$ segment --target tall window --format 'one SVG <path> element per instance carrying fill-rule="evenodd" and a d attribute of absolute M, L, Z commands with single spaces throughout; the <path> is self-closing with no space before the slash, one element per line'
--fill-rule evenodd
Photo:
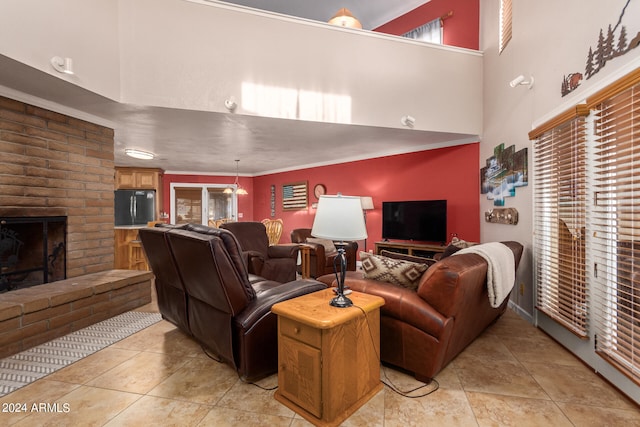
<path fill-rule="evenodd" d="M 559 116 L 531 132 L 529 136 L 534 140 L 535 213 L 536 308 L 581 337 L 593 339 L 596 353 L 634 382 L 640 385 L 640 70 L 636 70 L 587 99 L 587 103 L 576 106 L 575 111 Z"/>
<path fill-rule="evenodd" d="M 585 172 L 586 152 L 585 121 L 584 117 L 575 117 L 554 127 L 540 136 L 534 146 L 534 175 L 536 184 L 535 199 L 535 227 L 536 285 L 537 291 L 536 308 L 559 322 L 579 336 L 587 336 L 587 317 L 585 267 L 586 176 Z"/>
<path fill-rule="evenodd" d="M 593 217 L 594 263 L 594 281 L 598 284 L 595 303 L 598 320 L 596 350 L 599 354 L 640 385 L 640 83 L 610 97 L 595 106 L 594 166 L 595 172 L 593 186 L 594 200 Z"/>
<path fill-rule="evenodd" d="M 499 53 L 501 53 L 507 45 L 511 39 L 512 35 L 512 0 L 500 0 L 500 15 L 499 38 Z"/>

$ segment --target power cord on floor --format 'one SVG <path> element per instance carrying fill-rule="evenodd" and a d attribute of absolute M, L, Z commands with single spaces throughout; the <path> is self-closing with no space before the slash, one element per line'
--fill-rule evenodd
<path fill-rule="evenodd" d="M 439 389 L 439 383 L 433 378 L 429 383 L 425 383 L 413 389 L 405 391 L 398 389 L 387 376 L 385 368 L 381 363 L 381 358 L 377 351 L 374 338 L 372 334 L 371 327 L 366 311 L 361 307 L 354 304 L 353 306 L 361 310 L 367 323 L 367 327 L 374 350 L 376 352 L 376 356 L 381 367 L 384 377 L 387 381 L 380 381 L 387 387 L 394 392 L 402 396 L 410 398 L 420 398 L 431 394 Z M 426 387 L 435 387 L 424 394 L 416 395 L 408 395 Z"/>

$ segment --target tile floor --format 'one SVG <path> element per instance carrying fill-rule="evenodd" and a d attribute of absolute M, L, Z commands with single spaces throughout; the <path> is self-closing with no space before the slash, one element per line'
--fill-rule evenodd
<path fill-rule="evenodd" d="M 167 322 L 162 321 L 88 357 L 0 399 L 0 424 L 16 426 L 269 426 L 311 426 L 307 422 L 273 398 L 274 392 L 240 381 L 233 370 L 208 358 L 196 344 Z M 440 388 L 430 395 L 412 398 L 401 396 L 386 387 L 344 422 L 344 426 L 601 426 L 640 426 L 640 409 L 544 334 L 509 311 L 451 363 L 437 378 Z M 410 390 L 419 385 L 412 377 L 386 367 L 381 372 L 382 379 L 403 390 Z M 261 387 L 270 388 L 277 384 L 276 375 L 260 381 Z M 27 412 L 16 412 L 16 404 L 27 406 Z M 153 303 L 141 309 L 148 311 L 158 310 Z M 424 394 L 424 389 L 413 394 Z"/>

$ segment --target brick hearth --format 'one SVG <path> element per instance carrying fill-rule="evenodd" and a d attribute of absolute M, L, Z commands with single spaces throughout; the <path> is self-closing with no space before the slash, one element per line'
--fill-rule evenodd
<path fill-rule="evenodd" d="M 152 273 L 129 270 L 110 270 L 4 293 L 0 299 L 0 359 L 67 334 L 151 302 Z"/>

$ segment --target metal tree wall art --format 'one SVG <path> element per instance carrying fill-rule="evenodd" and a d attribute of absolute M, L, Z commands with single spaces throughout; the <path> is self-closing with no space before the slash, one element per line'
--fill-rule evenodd
<path fill-rule="evenodd" d="M 621 24 L 626 10 L 631 0 L 627 0 L 623 9 L 615 26 L 609 25 L 605 35 L 605 30 L 600 29 L 598 38 L 595 47 L 589 47 L 584 74 L 585 79 L 589 79 L 605 66 L 607 62 L 626 53 L 640 45 L 640 31 L 628 42 L 627 28 Z M 564 76 L 561 87 L 561 95 L 565 96 L 577 88 L 580 84 L 583 77 L 582 73 L 576 72 Z"/>

